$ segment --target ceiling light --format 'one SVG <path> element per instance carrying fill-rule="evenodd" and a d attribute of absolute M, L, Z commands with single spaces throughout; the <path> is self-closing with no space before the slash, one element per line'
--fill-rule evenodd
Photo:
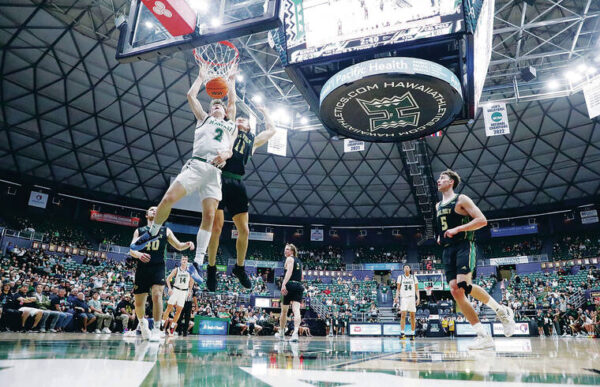
<path fill-rule="evenodd" d="M 290 119 L 288 112 L 282 109 L 280 109 L 276 111 L 274 115 L 276 120 L 283 123 L 289 123 Z"/>
<path fill-rule="evenodd" d="M 575 82 L 579 81 L 582 77 L 583 76 L 579 73 L 571 71 L 567 71 L 565 74 L 565 78 L 569 81 L 571 82 Z"/>
<path fill-rule="evenodd" d="M 587 68 L 587 65 L 583 63 L 577 66 L 577 70 L 580 72 L 585 72 Z"/>
<path fill-rule="evenodd" d="M 301 117 L 300 122 L 302 125 L 306 125 L 308 123 L 308 119 L 305 117 Z"/>
<path fill-rule="evenodd" d="M 560 85 L 560 82 L 559 84 L 558 80 L 553 79 L 549 81 L 547 85 L 549 89 L 558 89 Z"/>
<path fill-rule="evenodd" d="M 154 24 L 151 22 L 150 21 L 146 21 L 145 23 L 145 27 L 150 29 L 154 27 Z"/>
<path fill-rule="evenodd" d="M 600 55 L 596 56 L 595 60 L 596 62 L 600 62 Z"/>
<path fill-rule="evenodd" d="M 221 25 L 221 20 L 218 18 L 214 18 L 211 20 L 211 24 L 213 27 L 217 27 Z"/>
<path fill-rule="evenodd" d="M 261 95 L 257 94 L 252 97 L 252 101 L 257 103 L 261 103 L 263 99 Z"/>
<path fill-rule="evenodd" d="M 588 67 L 586 73 L 592 75 L 590 74 L 595 74 L 597 71 L 598 70 L 594 67 Z"/>
<path fill-rule="evenodd" d="M 206 1 L 202 0 L 189 0 L 190 6 L 197 11 L 198 11 L 205 14 L 208 9 L 208 5 Z"/>
<path fill-rule="evenodd" d="M 239 74 L 236 76 L 236 80 L 240 82 L 243 82 L 244 78 L 243 74 Z"/>

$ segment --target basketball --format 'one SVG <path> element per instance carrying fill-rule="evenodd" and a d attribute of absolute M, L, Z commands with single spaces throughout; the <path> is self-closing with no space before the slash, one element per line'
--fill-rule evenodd
<path fill-rule="evenodd" d="M 212 79 L 206 83 L 206 91 L 209 96 L 214 99 L 219 99 L 223 98 L 227 95 L 228 89 L 227 83 L 221 76 L 216 78 Z"/>

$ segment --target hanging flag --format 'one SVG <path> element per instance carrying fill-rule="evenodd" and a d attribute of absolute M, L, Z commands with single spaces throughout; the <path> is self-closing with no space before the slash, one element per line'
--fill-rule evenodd
<path fill-rule="evenodd" d="M 592 82 L 591 82 L 583 88 L 584 95 L 590 119 L 600 116 L 600 78 Z"/>
<path fill-rule="evenodd" d="M 509 125 L 507 111 L 505 103 L 490 103 L 482 106 L 484 118 L 486 136 L 492 136 L 510 134 Z"/>
<path fill-rule="evenodd" d="M 270 153 L 281 156 L 286 156 L 287 144 L 287 129 L 283 129 L 277 128 L 275 134 L 272 138 L 268 140 L 267 152 Z"/>
<path fill-rule="evenodd" d="M 349 152 L 364 151 L 365 147 L 365 143 L 362 141 L 351 139 L 344 139 L 344 151 L 345 153 Z"/>

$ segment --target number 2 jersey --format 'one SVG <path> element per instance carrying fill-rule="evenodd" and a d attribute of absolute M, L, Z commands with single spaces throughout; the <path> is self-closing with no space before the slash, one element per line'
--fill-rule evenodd
<path fill-rule="evenodd" d="M 406 298 L 415 297 L 416 293 L 415 294 L 416 285 L 418 285 L 418 281 L 416 277 L 412 273 L 408 277 L 403 274 L 398 277 L 397 282 L 400 286 L 400 298 Z"/>
<path fill-rule="evenodd" d="M 192 156 L 204 159 L 210 162 L 216 157 L 219 152 L 227 151 L 231 150 L 234 139 L 235 141 L 237 129 L 234 121 L 217 119 L 211 116 L 207 116 L 202 122 L 198 121 L 194 133 L 193 152 Z"/>
<path fill-rule="evenodd" d="M 165 260 L 166 250 L 168 242 L 167 233 L 167 226 L 161 226 L 158 235 L 157 239 L 147 244 L 140 252 L 149 254 L 151 258 L 148 263 L 144 263 L 139 260 L 136 261 L 139 268 L 141 264 L 143 267 L 152 266 L 165 265 Z M 138 228 L 138 235 L 141 235 L 145 232 L 149 230 L 149 226 L 146 226 Z"/>

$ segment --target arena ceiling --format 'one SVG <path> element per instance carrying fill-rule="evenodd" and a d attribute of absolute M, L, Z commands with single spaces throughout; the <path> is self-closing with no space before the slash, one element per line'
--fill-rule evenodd
<path fill-rule="evenodd" d="M 48 1 L 0 0 L 1 94 L 0 169 L 13 176 L 37 177 L 54 183 L 58 190 L 65 185 L 122 197 L 157 202 L 192 151 L 193 120 L 185 96 L 197 69 L 189 54 L 181 53 L 155 61 L 120 64 L 114 59 L 118 35 L 114 18 L 128 11 L 129 0 L 62 0 Z M 486 137 L 480 116 L 472 124 L 448 127 L 443 136 L 424 139 L 432 176 L 448 167 L 457 170 L 467 182 L 462 192 L 471 196 L 484 211 L 517 208 L 596 196 L 600 188 L 600 130 L 598 120 L 589 120 L 582 93 L 545 90 L 548 79 L 564 79 L 563 72 L 585 59 L 591 64 L 600 47 L 600 2 L 590 0 L 497 0 L 492 58 L 483 100 L 507 100 L 509 104 L 511 135 Z M 287 157 L 273 156 L 260 148 L 252 159 L 246 179 L 252 214 L 329 219 L 412 218 L 420 215 L 397 144 L 368 144 L 364 152 L 343 153 L 343 142 L 331 137 L 314 116 L 284 71 L 275 52 L 269 46 L 266 32 L 234 40 L 241 49 L 243 80 L 237 92 L 246 99 L 259 91 L 271 103 L 285 108 L 291 118 Z M 538 79 L 528 83 L 521 81 L 518 70 L 529 65 L 537 67 Z"/>

